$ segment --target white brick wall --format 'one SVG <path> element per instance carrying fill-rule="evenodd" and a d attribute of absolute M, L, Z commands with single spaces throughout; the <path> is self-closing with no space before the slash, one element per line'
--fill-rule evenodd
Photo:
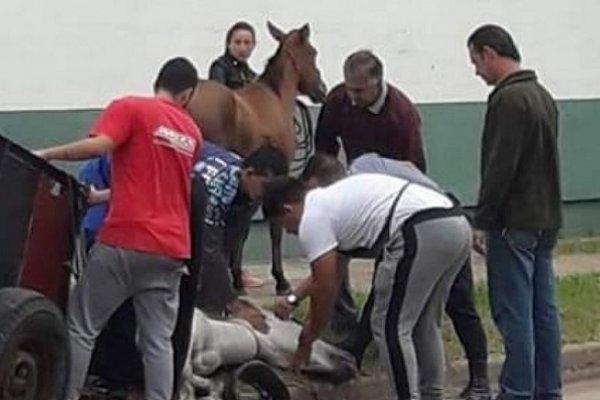
<path fill-rule="evenodd" d="M 357 48 L 371 48 L 383 57 L 389 79 L 405 89 L 418 102 L 467 101 L 484 99 L 488 89 L 475 77 L 468 61 L 465 40 L 474 27 L 485 22 L 501 23 L 512 31 L 523 53 L 526 66 L 533 66 L 556 95 L 563 98 L 586 98 L 600 96 L 600 35 L 596 24 L 600 10 L 600 2 L 595 0 L 317 0 L 292 1 L 288 0 L 215 1 L 197 0 L 112 0 L 92 1 L 70 0 L 2 0 L 0 6 L 0 110 L 75 108 L 100 107 L 113 97 L 125 93 L 148 93 L 161 61 L 175 55 L 184 55 L 193 59 L 205 75 L 210 61 L 222 52 L 225 29 L 237 19 L 246 19 L 256 25 L 259 43 L 251 63 L 259 70 L 276 46 L 267 35 L 265 25 L 267 18 L 287 29 L 309 21 L 313 28 L 313 40 L 319 51 L 319 63 L 329 86 L 341 80 L 341 63 L 347 54 Z"/>

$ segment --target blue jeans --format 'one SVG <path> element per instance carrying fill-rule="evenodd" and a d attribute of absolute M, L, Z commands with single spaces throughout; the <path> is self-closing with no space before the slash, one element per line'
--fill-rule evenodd
<path fill-rule="evenodd" d="M 561 337 L 559 317 L 555 299 L 555 281 L 552 263 L 552 251 L 556 243 L 557 231 L 525 231 L 508 229 L 501 231 L 488 231 L 487 236 L 487 257 L 489 294 L 493 318 L 504 342 L 506 357 L 501 373 L 499 382 L 501 393 L 499 399 L 506 400 L 520 399 L 551 400 L 562 399 L 561 358 Z"/>

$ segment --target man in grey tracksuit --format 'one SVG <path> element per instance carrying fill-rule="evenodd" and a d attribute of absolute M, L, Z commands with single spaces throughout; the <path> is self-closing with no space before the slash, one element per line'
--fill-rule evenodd
<path fill-rule="evenodd" d="M 487 376 L 487 342 L 481 321 L 474 302 L 473 283 L 470 261 L 466 261 L 453 283 L 445 309 L 452 322 L 463 347 L 469 364 L 469 382 L 459 397 L 469 400 L 487 400 L 491 398 L 489 383 Z M 324 154 L 317 154 L 310 158 L 300 178 L 310 187 L 327 186 L 351 174 L 378 173 L 403 178 L 415 184 L 419 184 L 437 191 L 442 191 L 438 184 L 417 169 L 412 163 L 385 158 L 376 153 L 368 153 L 359 157 L 351 163 L 348 172 L 341 162 L 335 158 Z M 373 340 L 370 324 L 371 311 L 373 307 L 373 296 L 371 292 L 365 304 L 359 321 L 357 322 L 358 311 L 351 293 L 348 279 L 344 280 L 335 303 L 331 328 L 340 330 L 347 337 L 338 345 L 354 355 L 359 366 L 366 348 Z M 283 314 L 291 311 L 293 307 L 287 297 L 280 297 L 276 303 Z M 374 258 L 378 256 L 377 251 L 363 252 L 347 255 L 357 258 Z M 296 302 L 302 299 L 296 298 Z"/>
<path fill-rule="evenodd" d="M 265 216 L 279 220 L 288 232 L 297 234 L 311 266 L 312 275 L 293 290 L 298 297 L 311 297 L 309 317 L 300 337 L 299 346 L 292 363 L 296 367 L 303 365 L 310 355 L 312 343 L 326 325 L 338 288 L 347 272 L 347 254 L 358 250 L 380 249 L 373 285 L 374 298 L 371 325 L 382 363 L 386 370 L 395 399 L 442 399 L 445 377 L 443 345 L 441 334 L 441 317 L 452 282 L 469 255 L 471 244 L 471 230 L 466 219 L 452 201 L 442 193 L 406 180 L 379 174 L 360 174 L 347 177 L 325 188 L 319 188 L 308 191 L 302 182 L 293 178 L 276 179 L 267 186 L 263 207 Z"/>

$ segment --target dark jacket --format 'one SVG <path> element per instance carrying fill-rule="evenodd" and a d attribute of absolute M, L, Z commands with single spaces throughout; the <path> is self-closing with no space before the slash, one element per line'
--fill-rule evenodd
<path fill-rule="evenodd" d="M 502 229 L 521 229 L 525 230 L 558 229 L 562 224 L 560 180 L 559 176 L 558 131 L 558 111 L 554 100 L 545 88 L 539 84 L 533 71 L 522 70 L 514 73 L 498 84 L 489 97 L 481 148 L 481 184 L 474 222 L 476 228 L 487 230 Z"/>
<path fill-rule="evenodd" d="M 201 264 L 196 304 L 202 310 L 211 314 L 221 314 L 225 309 L 226 305 L 237 297 L 229 273 L 232 244 L 228 239 L 228 232 L 231 228 L 228 224 L 240 223 L 234 219 L 241 211 L 249 208 L 248 202 L 239 190 L 242 165 L 242 159 L 238 155 L 208 141 L 205 141 L 199 161 L 194 167 L 193 181 L 195 197 L 191 200 L 202 209 L 194 211 L 204 214 L 203 220 L 195 220 L 198 225 L 193 228 L 200 233 L 200 247 L 199 258 Z"/>
<path fill-rule="evenodd" d="M 256 78 L 257 74 L 251 70 L 247 63 L 239 61 L 227 53 L 217 59 L 211 64 L 209 72 L 209 79 L 212 80 L 217 81 L 232 89 L 237 89 L 252 81 Z"/>
<path fill-rule="evenodd" d="M 348 164 L 361 155 L 372 152 L 377 153 L 384 157 L 402 161 L 409 161 L 416 165 L 421 171 L 426 172 L 426 165 L 421 133 L 421 120 L 417 109 L 407 96 L 394 86 L 387 84 L 388 92 L 380 112 L 374 113 L 367 109 L 354 106 L 346 92 L 345 85 L 341 83 L 329 93 L 320 113 L 315 136 L 315 147 L 317 151 L 337 156 L 340 147 L 338 141 L 340 139 L 348 160 Z"/>

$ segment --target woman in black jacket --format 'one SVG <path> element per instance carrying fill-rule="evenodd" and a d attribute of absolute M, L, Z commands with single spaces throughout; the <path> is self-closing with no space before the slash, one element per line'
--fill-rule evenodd
<path fill-rule="evenodd" d="M 256 41 L 254 28 L 246 22 L 241 21 L 234 24 L 228 31 L 226 37 L 226 46 L 225 53 L 213 62 L 210 67 L 209 75 L 209 79 L 219 82 L 232 89 L 236 89 L 255 79 L 257 74 L 250 68 L 247 62 L 254 49 Z"/>
<path fill-rule="evenodd" d="M 258 76 L 249 66 L 247 62 L 253 51 L 256 43 L 255 31 L 253 27 L 246 22 L 240 21 L 230 27 L 226 35 L 226 42 L 225 53 L 214 61 L 210 66 L 209 75 L 209 79 L 219 82 L 232 89 L 237 89 L 254 80 Z M 264 281 L 244 270 L 241 275 L 241 282 L 235 282 L 236 286 L 241 284 L 244 287 L 259 287 L 263 285 Z M 229 242 L 239 240 L 240 236 L 247 237 L 247 233 L 235 228 L 238 226 L 234 224 L 226 233 Z M 230 263 L 230 268 L 238 268 L 242 265 L 235 265 L 242 260 L 236 260 L 241 254 L 235 254 L 236 250 L 241 252 L 241 249 L 231 249 L 232 253 Z M 249 210 L 242 209 L 237 211 L 239 215 L 236 214 L 234 218 L 247 218 L 241 215 Z M 237 286 L 236 289 L 243 289 Z"/>

